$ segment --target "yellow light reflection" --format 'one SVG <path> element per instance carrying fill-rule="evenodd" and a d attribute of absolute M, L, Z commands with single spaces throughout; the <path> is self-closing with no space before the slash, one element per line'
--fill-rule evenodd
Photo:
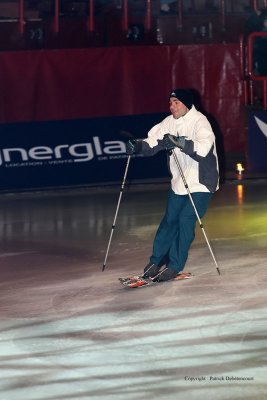
<path fill-rule="evenodd" d="M 244 192 L 243 194 L 244 190 L 243 192 L 243 186 L 242 184 L 238 184 L 237 187 L 237 200 L 239 205 L 242 205 L 243 203 L 243 196 Z"/>

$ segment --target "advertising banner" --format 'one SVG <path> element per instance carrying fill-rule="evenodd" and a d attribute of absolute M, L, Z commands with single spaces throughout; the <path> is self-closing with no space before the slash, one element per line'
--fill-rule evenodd
<path fill-rule="evenodd" d="M 17 191 L 44 188 L 96 185 L 121 182 L 123 177 L 127 159 L 125 144 L 132 134 L 137 138 L 144 138 L 151 127 L 161 121 L 168 114 L 149 114 L 145 115 L 84 119 L 80 120 L 7 124 L 0 125 L 0 171 L 1 175 L 0 190 L 5 191 Z M 127 180 L 145 180 L 168 177 L 168 172 L 166 158 L 166 153 L 162 152 L 152 157 L 134 156 L 131 161 Z"/>
<path fill-rule="evenodd" d="M 263 172 L 267 171 L 267 111 L 261 110 L 263 111 L 255 111 L 250 114 L 249 121 L 248 149 L 248 167 L 250 171 L 255 172 Z"/>
<path fill-rule="evenodd" d="M 239 43 L 217 44 L 168 45 L 152 46 L 118 46 L 106 48 L 60 49 L 56 50 L 0 52 L 0 124 L 13 123 L 76 120 L 86 118 L 98 118 L 160 113 L 168 112 L 169 92 L 175 88 L 190 88 L 194 90 L 196 104 L 201 103 L 201 109 L 210 114 L 216 122 L 223 141 L 223 146 L 226 153 L 243 152 L 246 146 L 245 112 L 243 94 L 243 84 L 240 78 Z"/>

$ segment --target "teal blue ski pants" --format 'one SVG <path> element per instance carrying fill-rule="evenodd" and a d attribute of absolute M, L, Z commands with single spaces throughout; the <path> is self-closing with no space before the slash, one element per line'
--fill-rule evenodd
<path fill-rule="evenodd" d="M 187 260 L 190 247 L 195 237 L 195 232 L 197 217 L 192 204 L 188 195 L 177 195 L 171 190 L 168 195 L 168 199 L 165 214 L 160 224 L 155 237 L 153 245 L 153 253 L 150 258 L 150 262 L 157 265 L 161 265 L 166 263 L 167 266 L 178 272 L 182 271 Z M 200 218 L 204 216 L 208 207 L 209 202 L 213 194 L 209 192 L 197 192 L 191 194 L 193 200 Z"/>

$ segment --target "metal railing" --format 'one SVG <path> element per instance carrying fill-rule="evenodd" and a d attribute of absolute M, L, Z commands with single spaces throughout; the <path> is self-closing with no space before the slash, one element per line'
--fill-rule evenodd
<path fill-rule="evenodd" d="M 221 26 L 223 30 L 225 28 L 226 12 L 227 9 L 234 10 L 235 3 L 234 0 L 219 0 L 219 5 L 218 12 L 221 17 Z M 95 28 L 95 18 L 94 13 L 96 0 L 87 0 L 88 2 L 87 8 L 88 12 L 88 22 L 87 26 L 89 32 L 93 32 Z M 129 0 L 121 0 L 122 8 L 122 30 L 127 32 L 129 23 Z M 18 0 L 19 14 L 18 22 L 19 24 L 19 32 L 24 34 L 25 24 L 25 8 L 26 0 Z M 151 0 L 144 0 L 145 8 L 144 24 L 147 31 L 151 30 L 152 13 L 151 12 Z M 54 0 L 54 16 L 53 14 L 54 24 L 53 28 L 55 33 L 59 33 L 60 5 L 60 0 Z M 177 27 L 181 29 L 183 28 L 183 19 L 184 13 L 183 0 L 177 0 Z M 250 0 L 249 3 L 252 10 L 258 12 L 259 8 L 264 6 L 267 7 L 267 0 Z M 193 12 L 197 9 L 195 0 L 191 0 L 190 5 L 191 12 Z"/>
<path fill-rule="evenodd" d="M 255 85 L 261 85 L 262 104 L 263 108 L 267 110 L 267 70 L 265 75 L 260 75 L 256 68 L 255 61 L 255 52 L 257 52 L 257 47 L 255 48 L 255 41 L 259 38 L 265 41 L 266 39 L 266 44 L 263 42 L 262 44 L 266 46 L 266 55 L 267 53 L 267 32 L 254 32 L 249 35 L 247 39 L 247 43 L 245 43 L 243 34 L 240 38 L 240 66 L 241 78 L 243 82 L 244 97 L 244 101 L 246 105 L 255 105 Z"/>
<path fill-rule="evenodd" d="M 19 24 L 19 31 L 22 35 L 24 33 L 26 21 L 25 20 L 25 0 L 18 0 L 19 14 L 18 22 Z M 95 0 L 88 0 L 88 23 L 87 25 L 89 33 L 94 31 L 95 23 L 94 19 L 95 19 L 94 13 L 95 5 Z M 122 28 L 125 32 L 128 30 L 129 20 L 129 0 L 122 0 Z M 53 17 L 54 21 L 53 28 L 55 33 L 59 32 L 60 7 L 60 0 L 54 0 L 54 15 Z M 144 0 L 146 3 L 146 7 L 145 22 L 144 24 L 147 31 L 151 31 L 151 0 Z M 178 3 L 181 3 L 181 0 L 179 0 Z"/>

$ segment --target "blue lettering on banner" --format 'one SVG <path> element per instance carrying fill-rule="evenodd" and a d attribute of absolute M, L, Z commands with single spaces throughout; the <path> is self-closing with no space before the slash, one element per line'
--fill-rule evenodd
<path fill-rule="evenodd" d="M 52 187 L 57 187 L 106 184 L 120 182 L 123 175 L 127 157 L 126 152 L 126 143 L 129 138 L 128 131 L 138 138 L 144 138 L 151 127 L 160 122 L 168 113 L 133 116 L 99 118 L 78 120 L 12 124 L 0 125 L 0 171 L 1 175 L 0 190 L 12 191 Z M 130 166 L 128 176 L 128 180 L 146 180 L 167 177 L 168 173 L 166 162 L 166 154 L 163 152 L 153 157 L 134 156 Z"/>

